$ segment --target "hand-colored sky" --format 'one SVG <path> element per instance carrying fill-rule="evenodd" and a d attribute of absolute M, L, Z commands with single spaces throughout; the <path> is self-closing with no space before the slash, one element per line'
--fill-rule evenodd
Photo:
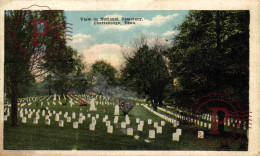
<path fill-rule="evenodd" d="M 119 67 L 124 61 L 122 54 L 122 48 L 128 47 L 130 45 L 130 41 L 134 38 L 140 36 L 140 34 L 145 34 L 148 38 L 152 40 L 154 38 L 170 39 L 179 32 L 174 30 L 174 26 L 181 24 L 185 17 L 188 13 L 188 11 L 162 11 L 158 10 L 150 11 L 143 11 L 137 10 L 139 11 L 65 11 L 65 15 L 67 20 L 67 23 L 71 23 L 72 30 L 71 37 L 68 37 L 72 40 L 68 40 L 68 45 L 72 46 L 75 49 L 85 57 L 85 61 L 89 64 L 91 64 L 98 60 L 102 59 L 106 61 L 111 63 L 115 67 Z M 97 18 L 99 19 L 102 17 L 118 17 L 122 25 L 93 25 L 93 18 Z M 142 18 L 143 20 L 135 24 L 129 25 L 125 25 L 123 21 L 121 21 L 121 17 L 130 18 Z M 85 21 L 80 19 L 83 18 L 91 18 L 91 21 Z"/>

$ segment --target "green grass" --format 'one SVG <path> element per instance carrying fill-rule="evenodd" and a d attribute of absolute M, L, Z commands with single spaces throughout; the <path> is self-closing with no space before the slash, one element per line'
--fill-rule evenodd
<path fill-rule="evenodd" d="M 54 150 L 69 150 L 73 149 L 82 150 L 199 150 L 212 149 L 212 147 L 219 149 L 219 147 L 211 146 L 211 145 L 196 137 L 193 139 L 190 133 L 188 123 L 184 121 L 180 121 L 180 127 L 182 130 L 182 134 L 179 142 L 172 142 L 172 133 L 176 132 L 176 130 L 171 123 L 167 122 L 163 129 L 163 134 L 156 134 L 156 139 L 150 139 L 148 137 L 148 131 L 152 129 L 155 130 L 152 125 L 147 124 L 148 119 L 159 122 L 163 120 L 141 106 L 136 106 L 130 111 L 129 116 L 132 124 L 126 126 L 134 128 L 134 135 L 138 135 L 140 136 L 138 140 L 134 139 L 134 136 L 126 136 L 126 129 L 121 129 L 120 122 L 125 120 L 125 117 L 121 111 L 120 114 L 118 124 L 113 124 L 114 114 L 114 105 L 96 105 L 97 111 L 95 112 L 88 112 L 90 106 L 81 106 L 75 105 L 71 108 L 69 105 L 61 106 L 57 103 L 55 107 L 52 103 L 52 97 L 51 99 L 49 108 L 51 111 L 55 110 L 57 114 L 61 110 L 64 113 L 59 117 L 64 120 L 64 128 L 58 126 L 58 122 L 55 121 L 55 114 L 51 118 L 51 126 L 45 125 L 45 117 L 41 116 L 38 125 L 34 125 L 33 122 L 34 114 L 31 119 L 27 119 L 27 123 L 23 124 L 20 117 L 18 117 L 18 126 L 12 127 L 10 123 L 10 117 L 8 117 L 8 121 L 5 122 L 4 127 L 4 149 L 9 150 L 47 150 L 45 149 Z M 67 111 L 70 117 L 72 112 L 76 112 L 77 117 L 79 114 L 81 107 L 86 119 L 82 124 L 79 124 L 79 129 L 73 129 L 73 118 L 71 123 L 67 123 L 65 118 L 63 119 L 63 114 Z M 231 150 L 247 150 L 247 141 L 245 133 L 241 133 L 242 139 L 235 143 L 232 142 L 224 144 L 231 147 Z M 91 118 L 87 118 L 87 113 L 91 113 L 91 115 L 100 114 L 100 117 L 97 122 L 95 131 L 89 131 L 89 125 L 91 122 Z M 105 125 L 102 121 L 102 119 L 107 114 L 114 128 L 113 134 L 109 134 Z M 207 134 L 209 129 L 200 128 L 200 130 L 205 130 L 205 135 L 208 139 L 220 142 L 226 138 Z M 145 121 L 144 128 L 142 132 L 137 131 L 136 117 Z M 36 106 L 35 102 L 30 106 L 24 106 L 24 108 L 38 109 L 45 108 L 48 102 L 44 102 L 44 106 Z M 150 140 L 150 143 L 145 143 L 145 138 Z M 108 108 L 107 112 L 104 112 L 104 108 Z M 231 131 L 226 133 L 230 135 Z M 195 133 L 193 129 L 191 133 Z"/>

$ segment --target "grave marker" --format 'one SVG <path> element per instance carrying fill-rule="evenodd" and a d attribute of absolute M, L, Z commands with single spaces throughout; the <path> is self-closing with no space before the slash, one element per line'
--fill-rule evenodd
<path fill-rule="evenodd" d="M 76 121 L 73 122 L 73 127 L 74 129 L 78 129 L 78 122 Z"/>
<path fill-rule="evenodd" d="M 76 117 L 76 113 L 74 112 L 72 112 L 72 119 L 75 119 Z"/>
<path fill-rule="evenodd" d="M 138 124 L 138 131 L 143 131 L 143 125 L 142 124 Z"/>
<path fill-rule="evenodd" d="M 156 129 L 156 131 L 158 134 L 162 134 L 162 127 L 160 126 L 159 125 Z"/>
<path fill-rule="evenodd" d="M 107 133 L 113 133 L 113 126 L 110 126 L 110 124 L 107 128 Z"/>
<path fill-rule="evenodd" d="M 121 128 L 126 128 L 126 122 L 121 122 Z"/>
<path fill-rule="evenodd" d="M 203 139 L 204 137 L 204 131 L 198 131 L 198 137 L 199 139 Z"/>
<path fill-rule="evenodd" d="M 127 128 L 127 135 L 133 136 L 133 128 Z"/>
<path fill-rule="evenodd" d="M 158 122 L 154 122 L 154 128 L 157 128 L 158 126 Z"/>
<path fill-rule="evenodd" d="M 176 133 L 179 135 L 183 134 L 182 133 L 182 129 L 176 129 Z"/>
<path fill-rule="evenodd" d="M 161 121 L 161 126 L 165 126 L 165 121 Z"/>
<path fill-rule="evenodd" d="M 173 133 L 172 138 L 173 141 L 179 141 L 179 134 L 175 133 Z"/>
<path fill-rule="evenodd" d="M 89 129 L 92 131 L 96 130 L 95 129 L 95 125 L 93 123 L 89 125 Z"/>
<path fill-rule="evenodd" d="M 71 117 L 67 117 L 67 122 L 71 122 Z"/>
<path fill-rule="evenodd" d="M 65 121 L 61 120 L 59 122 L 59 127 L 64 127 L 64 122 Z"/>
<path fill-rule="evenodd" d="M 26 123 L 26 117 L 23 117 L 22 119 L 22 123 Z"/>
<path fill-rule="evenodd" d="M 110 121 L 108 119 L 106 122 L 106 126 L 110 126 Z"/>
<path fill-rule="evenodd" d="M 149 130 L 149 138 L 154 139 L 155 137 L 155 130 Z"/>
<path fill-rule="evenodd" d="M 83 118 L 81 117 L 78 118 L 78 123 L 81 124 L 83 123 Z"/>
<path fill-rule="evenodd" d="M 38 124 L 38 120 L 39 119 L 35 118 L 34 117 L 33 124 Z"/>
<path fill-rule="evenodd" d="M 48 120 L 45 120 L 45 124 L 50 125 L 51 120 L 50 119 L 46 119 Z"/>

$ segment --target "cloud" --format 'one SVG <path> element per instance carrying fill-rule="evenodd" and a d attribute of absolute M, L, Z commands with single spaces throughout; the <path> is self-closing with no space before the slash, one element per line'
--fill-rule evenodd
<path fill-rule="evenodd" d="M 111 44 L 105 43 L 103 44 L 96 44 L 87 49 L 83 50 L 83 52 L 82 53 L 85 59 L 85 60 L 88 64 L 92 64 L 96 62 L 94 61 L 100 60 L 104 60 L 110 63 L 113 67 L 118 68 L 124 63 L 124 59 L 121 50 L 121 46 L 118 44 Z"/>
<path fill-rule="evenodd" d="M 72 41 L 70 42 L 75 43 L 82 43 L 83 41 L 89 39 L 87 40 L 91 39 L 91 35 L 87 35 L 79 33 L 72 36 Z"/>
<path fill-rule="evenodd" d="M 162 35 L 167 37 L 172 36 L 178 32 L 174 31 L 166 31 L 166 32 L 162 34 Z"/>
<path fill-rule="evenodd" d="M 67 45 L 68 45 L 74 48 L 75 49 L 76 49 L 80 52 L 81 52 L 85 49 L 92 45 L 93 45 L 93 44 L 95 41 L 95 39 L 90 35 L 79 33 L 78 34 L 72 35 L 71 40 L 72 38 L 71 42 L 70 39 L 67 43 Z"/>
<path fill-rule="evenodd" d="M 157 27 L 161 26 L 167 22 L 178 16 L 180 14 L 174 14 L 165 16 L 159 15 L 157 15 L 150 20 L 149 20 L 142 18 L 143 19 L 140 21 L 133 21 L 137 24 L 126 24 L 120 19 L 124 16 L 116 14 L 115 14 L 111 15 L 107 15 L 103 17 L 106 18 L 114 18 L 118 17 L 118 18 L 121 23 L 121 25 L 98 25 L 101 30 L 104 31 L 111 29 L 116 29 L 120 31 L 125 31 L 138 26 L 146 27 L 157 26 Z M 134 17 L 136 18 L 140 18 L 142 17 Z M 99 19 L 98 21 L 100 22 L 101 20 Z M 91 23 L 94 24 L 94 21 Z M 124 17 L 127 18 L 129 17 Z"/>

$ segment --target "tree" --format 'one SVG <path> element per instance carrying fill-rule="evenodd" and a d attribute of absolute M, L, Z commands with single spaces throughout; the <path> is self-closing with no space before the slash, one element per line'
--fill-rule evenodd
<path fill-rule="evenodd" d="M 173 40 L 173 47 L 168 52 L 168 56 L 170 60 L 170 69 L 171 69 L 174 81 L 174 92 L 173 92 L 175 100 L 184 107 L 190 107 L 198 98 L 215 92 L 229 95 L 240 102 L 245 110 L 248 110 L 249 72 L 248 68 L 249 66 L 249 11 L 190 11 L 189 15 L 186 18 L 177 28 L 180 32 Z"/>
<path fill-rule="evenodd" d="M 18 97 L 25 90 L 21 91 L 22 86 L 26 85 L 33 81 L 37 77 L 42 75 L 46 73 L 47 71 L 44 64 L 50 60 L 61 48 L 65 43 L 64 39 L 65 34 L 64 32 L 65 28 L 64 25 L 65 21 L 62 11 L 34 11 L 24 10 L 22 11 L 5 11 L 5 62 L 4 66 L 5 78 L 5 90 L 7 93 L 7 97 L 11 99 L 12 107 L 12 125 L 17 125 L 17 107 Z M 55 27 L 50 26 L 52 32 L 48 32 L 44 36 L 39 36 L 37 39 L 38 44 L 34 45 L 33 34 L 36 33 L 44 33 L 48 27 L 41 22 L 34 22 L 35 18 L 36 19 L 43 21 L 43 20 L 50 25 L 55 25 Z M 51 51 L 47 51 L 47 47 L 56 47 Z M 47 18 L 49 14 L 54 18 Z M 58 42 L 54 42 L 53 40 L 58 40 Z"/>
<path fill-rule="evenodd" d="M 154 110 L 157 110 L 157 105 L 162 106 L 162 102 L 164 98 L 163 96 L 165 87 L 169 82 L 169 75 L 167 67 L 164 59 L 163 58 L 162 52 L 159 47 L 160 46 L 155 46 L 151 49 L 145 44 L 140 43 L 141 48 L 135 48 L 138 50 L 131 56 L 126 57 L 126 66 L 122 70 L 122 77 L 121 75 L 122 80 L 128 87 L 137 92 L 139 96 L 144 97 L 148 96 L 152 101 L 153 106 Z M 139 42 L 145 41 L 143 37 L 141 37 Z"/>
<path fill-rule="evenodd" d="M 115 76 L 117 72 L 115 68 L 109 63 L 106 62 L 102 60 L 100 61 L 96 61 L 91 67 L 91 72 L 93 76 L 99 75 L 99 74 L 103 76 L 108 79 L 107 80 L 108 84 L 111 85 L 115 84 L 116 80 L 116 77 Z"/>

